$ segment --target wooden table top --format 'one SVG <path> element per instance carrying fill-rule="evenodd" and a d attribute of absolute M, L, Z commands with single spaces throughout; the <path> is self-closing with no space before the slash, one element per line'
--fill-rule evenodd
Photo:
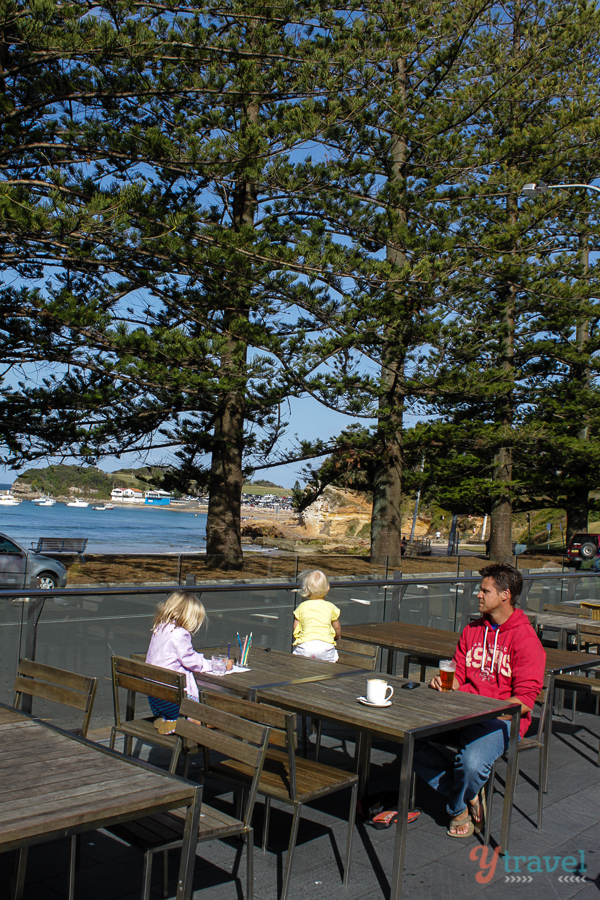
<path fill-rule="evenodd" d="M 249 672 L 233 672 L 223 676 L 219 676 L 204 672 L 195 674 L 198 685 L 215 685 L 232 690 L 244 696 L 252 689 L 258 686 L 301 679 L 327 679 L 356 671 L 355 667 L 321 661 L 302 657 L 279 651 L 267 651 L 262 648 L 252 648 L 249 653 L 248 663 L 250 667 Z"/>
<path fill-rule="evenodd" d="M 0 725 L 1 725 L 13 722 L 23 721 L 24 717 L 24 714 L 14 709 L 8 707 L 0 706 Z"/>
<path fill-rule="evenodd" d="M 2 802 L 0 806 L 0 851 L 53 839 L 68 833 L 90 830 L 152 813 L 189 805 L 193 802 L 196 786 L 110 751 L 64 733 L 20 714 L 18 719 L 0 724 L 0 780 L 2 784 Z"/>
<path fill-rule="evenodd" d="M 421 658 L 434 662 L 444 658 L 453 657 L 460 634 L 428 627 L 396 622 L 384 622 L 347 626 L 343 628 L 343 639 L 374 643 L 385 649 L 409 653 Z M 586 667 L 599 665 L 600 658 L 596 655 L 556 649 L 546 647 L 546 673 L 582 669 Z"/>
<path fill-rule="evenodd" d="M 259 700 L 312 716 L 352 726 L 372 734 L 401 742 L 407 732 L 420 732 L 417 737 L 438 733 L 503 714 L 516 706 L 502 701 L 456 691 L 445 693 L 430 690 L 425 685 L 413 690 L 401 689 L 406 679 L 381 676 L 395 689 L 390 707 L 371 707 L 361 704 L 356 698 L 366 695 L 367 677 L 374 677 L 374 672 L 337 679 L 263 689 L 258 692 Z"/>

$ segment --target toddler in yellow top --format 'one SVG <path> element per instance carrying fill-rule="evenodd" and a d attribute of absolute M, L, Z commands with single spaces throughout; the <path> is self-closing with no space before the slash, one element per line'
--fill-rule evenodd
<path fill-rule="evenodd" d="M 327 576 L 321 570 L 310 570 L 299 575 L 302 585 L 301 596 L 307 598 L 294 610 L 294 645 L 293 654 L 337 663 L 338 655 L 335 645 L 335 640 L 341 637 L 341 629 L 339 620 L 340 610 L 334 604 L 324 599 L 330 588 Z"/>

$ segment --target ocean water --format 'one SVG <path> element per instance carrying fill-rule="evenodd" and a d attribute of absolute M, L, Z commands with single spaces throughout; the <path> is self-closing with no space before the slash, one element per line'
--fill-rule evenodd
<path fill-rule="evenodd" d="M 202 513 L 186 512 L 156 507 L 116 507 L 112 510 L 96 511 L 92 507 L 77 509 L 58 502 L 55 506 L 46 508 L 38 506 L 29 501 L 23 501 L 19 506 L 0 508 L 0 531 L 27 549 L 41 537 L 79 537 L 88 538 L 86 553 L 143 553 L 148 552 L 171 553 L 202 551 L 205 547 L 206 514 Z M 6 490 L 10 485 L 4 487 L 0 485 L 0 490 Z"/>

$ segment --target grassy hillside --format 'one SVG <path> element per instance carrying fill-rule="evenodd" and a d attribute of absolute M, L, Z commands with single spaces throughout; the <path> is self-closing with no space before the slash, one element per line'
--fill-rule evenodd
<path fill-rule="evenodd" d="M 94 467 L 83 467 L 64 465 L 56 465 L 41 469 L 30 469 L 19 475 L 18 481 L 27 483 L 32 489 L 55 496 L 61 496 L 68 495 L 71 487 L 77 488 L 83 493 L 93 493 L 99 499 L 109 498 L 113 483 L 112 477 Z"/>

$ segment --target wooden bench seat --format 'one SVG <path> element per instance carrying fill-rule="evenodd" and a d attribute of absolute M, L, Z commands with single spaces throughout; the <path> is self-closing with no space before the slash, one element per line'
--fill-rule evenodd
<path fill-rule="evenodd" d="M 595 678 L 590 678 L 584 675 L 574 675 L 568 674 L 556 676 L 555 685 L 558 688 L 575 689 L 579 688 L 594 693 L 600 692 L 600 668 L 589 670 L 597 674 Z"/>
<path fill-rule="evenodd" d="M 139 819 L 122 825 L 118 824 L 110 827 L 110 832 L 131 844 L 145 850 L 160 848 L 164 845 L 181 841 L 183 837 L 186 814 L 186 809 L 180 809 Z M 216 837 L 223 838 L 240 834 L 240 821 L 202 802 L 198 841 L 209 840 Z"/>
<path fill-rule="evenodd" d="M 296 798 L 298 802 L 304 804 L 336 790 L 352 787 L 356 781 L 356 774 L 331 767 L 318 762 L 296 757 L 294 762 L 296 785 Z M 287 753 L 271 749 L 267 753 L 258 791 L 274 799 L 289 802 L 291 778 L 289 757 Z M 212 763 L 211 771 L 223 776 L 232 778 L 236 781 L 251 780 L 253 772 L 243 764 L 229 760 L 219 763 Z"/>

